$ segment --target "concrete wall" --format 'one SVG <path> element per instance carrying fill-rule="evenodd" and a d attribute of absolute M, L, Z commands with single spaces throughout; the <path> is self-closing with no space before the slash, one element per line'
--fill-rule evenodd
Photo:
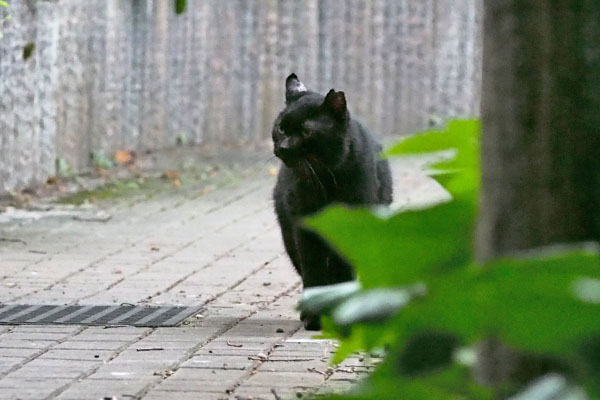
<path fill-rule="evenodd" d="M 296 72 L 309 87 L 324 91 L 333 87 L 346 92 L 350 110 L 380 134 L 402 134 L 426 127 L 431 116 L 477 115 L 479 102 L 481 51 L 481 0 L 189 0 L 186 12 L 176 16 L 172 0 L 64 0 L 56 1 L 8 0 L 10 8 L 0 12 L 0 193 L 42 182 L 55 172 L 56 159 L 64 160 L 76 173 L 90 166 L 90 152 L 112 153 L 116 149 L 155 149 L 174 145 L 179 135 L 194 144 L 261 144 L 269 139 L 271 122 L 283 103 L 283 81 L 290 72 Z M 36 45 L 31 56 L 24 60 L 23 49 L 30 43 Z"/>

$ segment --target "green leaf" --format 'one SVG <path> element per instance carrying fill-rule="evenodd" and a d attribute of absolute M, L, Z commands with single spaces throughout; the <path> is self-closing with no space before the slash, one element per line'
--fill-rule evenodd
<path fill-rule="evenodd" d="M 421 376 L 406 377 L 399 375 L 394 360 L 389 359 L 379 367 L 366 383 L 346 395 L 331 395 L 318 398 L 322 400 L 395 400 L 401 399 L 414 400 L 451 399 L 458 400 L 490 400 L 494 397 L 489 389 L 477 385 L 472 381 L 469 369 L 457 366 L 442 369 L 434 373 Z"/>
<path fill-rule="evenodd" d="M 97 168 L 107 169 L 111 168 L 114 164 L 113 160 L 105 155 L 104 152 L 100 151 L 95 151 L 91 153 L 92 162 L 94 167 Z"/>
<path fill-rule="evenodd" d="M 510 398 L 513 400 L 547 399 L 550 399 L 588 400 L 589 398 L 581 388 L 574 385 L 565 378 L 556 374 L 551 374 L 543 377 L 537 380 L 530 385 L 523 391 Z"/>
<path fill-rule="evenodd" d="M 72 172 L 72 168 L 71 167 L 65 159 L 60 157 L 55 159 L 55 172 L 57 177 L 65 177 Z"/>
<path fill-rule="evenodd" d="M 305 220 L 305 225 L 317 231 L 354 265 L 359 279 L 365 288 L 386 287 L 397 287 L 415 283 L 428 273 L 445 270 L 468 263 L 472 258 L 473 239 L 472 234 L 475 217 L 475 204 L 469 199 L 459 199 L 449 203 L 440 205 L 421 211 L 406 211 L 388 218 L 381 218 L 368 209 L 351 209 L 340 206 L 332 207 L 313 217 Z"/>
<path fill-rule="evenodd" d="M 598 278 L 600 274 L 600 266 L 597 252 L 579 250 L 567 253 L 547 255 L 538 258 L 497 260 L 482 267 L 474 265 L 437 278 L 432 276 L 427 281 L 429 295 L 418 302 L 412 303 L 402 311 L 401 318 L 395 318 L 399 340 L 404 340 L 423 330 L 439 330 L 453 332 L 472 343 L 490 335 L 515 348 L 572 359 L 579 358 L 581 344 L 600 333 L 600 304 L 587 303 L 580 300 L 573 291 L 574 284 L 583 276 Z"/>
<path fill-rule="evenodd" d="M 450 122 L 445 130 L 435 130 L 418 133 L 406 138 L 383 152 L 385 156 L 392 156 L 416 154 L 423 154 L 448 150 L 449 149 L 454 149 L 458 152 L 452 161 L 441 161 L 435 164 L 445 168 L 468 167 L 477 167 L 479 164 L 478 160 L 479 148 L 479 137 L 480 125 L 478 120 L 454 120 Z"/>
<path fill-rule="evenodd" d="M 175 0 L 175 11 L 177 15 L 182 14 L 185 10 L 187 3 L 187 1 L 185 0 Z"/>
<path fill-rule="evenodd" d="M 0 6 L 2 6 L 8 8 L 9 6 L 9 4 L 5 1 L 0 0 Z"/>
<path fill-rule="evenodd" d="M 480 123 L 476 120 L 454 120 L 449 123 L 446 129 L 442 131 L 438 130 L 428 131 L 416 134 L 401 141 L 384 152 L 384 156 L 393 156 L 415 154 L 423 154 L 454 149 L 456 155 L 450 160 L 442 160 L 434 162 L 432 166 L 433 172 L 439 174 L 433 176 L 454 196 L 461 194 L 477 196 L 479 189 L 480 174 L 479 161 Z"/>
<path fill-rule="evenodd" d="M 372 289 L 356 294 L 343 302 L 334 310 L 333 315 L 334 322 L 341 326 L 346 326 L 360 322 L 378 322 L 394 315 L 412 299 L 415 295 L 423 295 L 425 291 L 424 285 L 415 285 L 415 287 L 403 289 Z"/>
<path fill-rule="evenodd" d="M 359 281 L 352 281 L 326 286 L 308 288 L 303 291 L 302 296 L 298 304 L 298 309 L 314 315 L 323 313 L 323 312 L 332 308 L 359 291 L 361 287 Z"/>

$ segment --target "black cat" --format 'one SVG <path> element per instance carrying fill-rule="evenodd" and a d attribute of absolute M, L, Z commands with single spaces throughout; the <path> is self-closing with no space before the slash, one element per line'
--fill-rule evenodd
<path fill-rule="evenodd" d="M 272 132 L 275 155 L 283 161 L 274 192 L 275 209 L 281 229 L 285 247 L 294 266 L 301 276 L 305 288 L 349 281 L 355 278 L 352 266 L 329 247 L 322 238 L 302 226 L 301 220 L 332 203 L 341 203 L 356 205 L 390 204 L 392 200 L 392 181 L 388 161 L 379 157 L 381 147 L 361 124 L 349 116 L 344 93 L 331 89 L 325 97 L 307 90 L 294 73 L 286 79 L 286 106 L 276 119 Z M 305 328 L 311 330 L 320 330 L 320 317 L 312 315 L 301 315 Z"/>

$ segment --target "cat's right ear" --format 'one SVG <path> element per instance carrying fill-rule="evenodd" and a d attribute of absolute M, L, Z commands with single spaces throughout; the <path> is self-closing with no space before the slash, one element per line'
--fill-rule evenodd
<path fill-rule="evenodd" d="M 286 98 L 286 102 L 289 103 L 295 101 L 306 93 L 307 89 L 303 83 L 299 81 L 299 79 L 294 72 L 287 77 L 286 82 L 286 92 L 285 96 Z"/>

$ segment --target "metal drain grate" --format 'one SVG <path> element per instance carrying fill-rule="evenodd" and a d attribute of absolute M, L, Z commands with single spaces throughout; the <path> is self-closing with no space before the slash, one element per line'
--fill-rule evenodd
<path fill-rule="evenodd" d="M 189 316 L 199 311 L 200 307 L 165 306 L 157 307 L 144 307 L 129 305 L 110 306 L 104 305 L 71 306 L 49 305 L 39 305 L 1 304 L 0 309 L 0 324 L 9 325 L 32 324 L 42 325 L 59 324 L 92 325 L 121 325 L 145 327 L 168 327 L 175 326 Z"/>

